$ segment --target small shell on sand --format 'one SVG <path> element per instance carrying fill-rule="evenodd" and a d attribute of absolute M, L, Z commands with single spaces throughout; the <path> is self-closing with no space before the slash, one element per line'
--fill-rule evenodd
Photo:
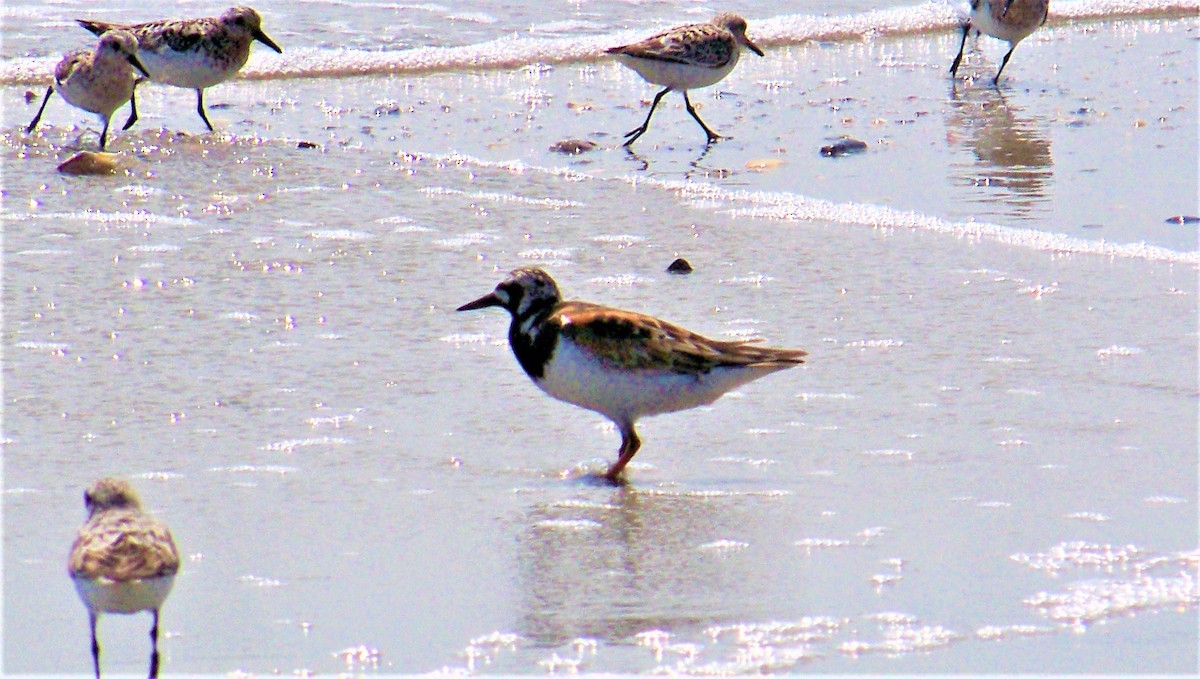
<path fill-rule="evenodd" d="M 79 176 L 84 175 L 107 175 L 114 174 L 121 170 L 127 165 L 119 154 L 100 152 L 83 151 L 77 154 L 59 165 L 57 169 L 60 173 Z"/>
<path fill-rule="evenodd" d="M 778 168 L 784 165 L 785 161 L 778 158 L 764 158 L 762 159 L 754 159 L 746 162 L 745 166 L 747 170 L 754 172 L 764 172 Z"/>
<path fill-rule="evenodd" d="M 576 155 L 590 151 L 596 148 L 596 143 L 589 140 L 571 139 L 566 139 L 553 144 L 549 150 L 570 155 Z"/>

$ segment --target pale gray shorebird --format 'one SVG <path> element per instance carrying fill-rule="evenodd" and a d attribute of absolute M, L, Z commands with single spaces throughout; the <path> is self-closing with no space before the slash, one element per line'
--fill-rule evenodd
<path fill-rule="evenodd" d="M 512 314 L 508 340 L 516 359 L 535 384 L 552 397 L 604 415 L 616 425 L 622 437 L 618 458 L 603 476 L 614 485 L 641 445 L 634 425 L 642 417 L 688 409 L 711 403 L 730 390 L 771 373 L 803 363 L 807 351 L 765 347 L 742 341 L 725 341 L 709 339 L 649 315 L 584 302 L 562 300 L 556 282 L 543 269 L 518 268 L 489 294 L 458 308 L 458 312 L 498 306 Z"/>
<path fill-rule="evenodd" d="M 1000 77 L 1018 43 L 1042 26 L 1047 19 L 1049 0 L 970 0 L 970 10 L 968 19 L 963 25 L 959 51 L 949 70 L 954 78 L 961 62 L 967 38 L 972 28 L 976 31 L 1010 43 L 1010 48 L 1003 58 L 1001 65 L 992 81 L 993 86 L 997 85 Z"/>
<path fill-rule="evenodd" d="M 137 494 L 127 481 L 114 478 L 103 478 L 94 482 L 83 495 L 89 517 L 79 530 L 69 554 L 68 571 L 82 600 L 88 608 L 92 639 L 92 653 L 96 679 L 100 679 L 100 649 L 97 638 L 97 622 L 101 613 L 132 614 L 149 610 L 153 616 L 149 678 L 157 677 L 159 666 L 158 640 L 159 611 L 170 591 L 180 566 L 178 550 L 167 526 L 142 510 Z"/>
<path fill-rule="evenodd" d="M 218 17 L 177 20 L 163 20 L 131 25 L 126 25 L 90 20 L 77 20 L 80 25 L 97 35 L 116 29 L 128 30 L 137 37 L 140 55 L 149 72 L 152 81 L 183 88 L 194 89 L 197 94 L 197 111 L 209 131 L 214 131 L 204 107 L 204 89 L 225 81 L 238 73 L 248 60 L 251 44 L 255 39 L 280 54 L 282 49 L 261 30 L 261 16 L 250 7 L 232 7 Z"/>
<path fill-rule="evenodd" d="M 708 144 L 721 138 L 701 120 L 690 102 L 688 90 L 710 86 L 725 78 L 737 64 L 743 46 L 760 56 L 764 55 L 763 51 L 746 36 L 747 24 L 743 17 L 730 13 L 721 13 L 709 22 L 677 27 L 636 43 L 607 49 L 605 53 L 614 55 L 619 61 L 636 72 L 647 81 L 665 88 L 656 95 L 643 124 L 627 133 L 624 146 L 628 147 L 646 131 L 653 113 L 663 96 L 672 90 L 682 92 L 687 111 L 706 133 Z"/>
<path fill-rule="evenodd" d="M 105 151 L 108 131 L 112 114 L 127 101 L 132 101 L 136 76 L 133 69 L 148 74 L 137 56 L 137 40 L 128 31 L 113 31 L 102 36 L 94 50 L 77 50 L 68 54 L 56 65 L 53 84 L 48 87 L 37 113 L 25 130 L 30 134 L 36 127 L 52 94 L 57 91 L 63 99 L 73 106 L 101 116 L 104 122 L 100 135 L 99 150 Z"/>

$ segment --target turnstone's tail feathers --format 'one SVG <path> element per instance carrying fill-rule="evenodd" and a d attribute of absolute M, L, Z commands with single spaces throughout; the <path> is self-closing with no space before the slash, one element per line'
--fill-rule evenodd
<path fill-rule="evenodd" d="M 101 37 L 105 32 L 124 27 L 121 25 L 107 22 L 83 19 L 76 19 L 78 24 L 95 35 Z"/>
<path fill-rule="evenodd" d="M 718 367 L 744 366 L 786 368 L 803 362 L 806 351 L 758 346 L 752 342 L 713 340 L 652 316 L 581 302 L 564 302 L 556 312 L 563 336 L 598 356 L 617 365 L 633 369 L 666 368 L 673 372 L 685 374 L 702 374 Z"/>

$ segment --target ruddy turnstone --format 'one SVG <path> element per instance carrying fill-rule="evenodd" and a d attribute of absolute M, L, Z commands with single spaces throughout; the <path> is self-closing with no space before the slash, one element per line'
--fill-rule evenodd
<path fill-rule="evenodd" d="M 68 570 L 78 592 L 88 609 L 92 638 L 92 652 L 96 679 L 100 677 L 100 650 L 96 634 L 98 618 L 101 613 L 132 614 L 149 610 L 154 616 L 150 634 L 152 645 L 149 674 L 152 679 L 158 675 L 159 657 L 157 646 L 159 611 L 169 593 L 180 564 L 178 551 L 167 526 L 142 510 L 137 494 L 126 480 L 104 477 L 91 485 L 83 496 L 89 517 L 79 530 L 70 552 Z"/>
<path fill-rule="evenodd" d="M 556 282 L 543 269 L 518 268 L 489 294 L 458 308 L 458 312 L 500 306 L 512 315 L 508 341 L 519 363 L 536 385 L 555 398 L 602 414 L 616 425 L 623 437 L 617 461 L 610 466 L 604 476 L 614 485 L 641 445 L 634 426 L 640 417 L 672 412 L 709 404 L 730 390 L 767 374 L 803 363 L 804 350 L 763 347 L 741 341 L 712 340 L 651 316 L 580 301 L 562 301 Z"/>
<path fill-rule="evenodd" d="M 1003 58 L 1000 68 L 992 82 L 993 86 L 998 85 L 999 78 L 1018 43 L 1044 24 L 1048 15 L 1049 0 L 970 0 L 970 9 L 968 18 L 962 27 L 962 38 L 959 51 L 950 68 L 951 75 L 955 77 L 962 58 L 966 40 L 972 28 L 979 32 L 1010 43 L 1010 48 Z"/>
<path fill-rule="evenodd" d="M 56 66 L 53 83 L 47 90 L 37 113 L 25 130 L 30 134 L 36 127 L 52 94 L 57 91 L 70 105 L 101 116 L 104 122 L 100 137 L 99 150 L 105 151 L 110 119 L 115 110 L 128 101 L 132 101 L 136 76 L 133 68 L 146 75 L 146 70 L 137 57 L 137 40 L 128 31 L 113 31 L 102 36 L 94 50 L 77 50 L 66 55 Z"/>
<path fill-rule="evenodd" d="M 128 30 L 137 37 L 140 55 L 149 72 L 151 81 L 197 90 L 197 112 L 210 131 L 214 130 L 207 117 L 204 105 L 204 89 L 227 80 L 236 74 L 247 62 L 252 41 L 257 40 L 280 54 L 282 49 L 261 30 L 261 16 L 250 7 L 232 7 L 218 17 L 181 20 L 164 20 L 132 25 L 124 25 L 92 20 L 77 20 L 80 25 L 97 35 L 116 29 Z"/>
<path fill-rule="evenodd" d="M 740 58 L 740 47 L 744 46 L 760 56 L 764 55 L 763 51 L 746 36 L 747 24 L 743 17 L 730 13 L 721 13 L 707 23 L 680 26 L 636 43 L 607 49 L 606 53 L 614 55 L 619 61 L 636 72 L 647 81 L 665 87 L 654 98 L 648 114 L 642 125 L 626 133 L 624 146 L 628 147 L 646 131 L 653 113 L 663 96 L 673 90 L 682 92 L 687 111 L 706 132 L 708 144 L 720 138 L 700 119 L 688 97 L 688 90 L 710 86 L 725 78 L 734 68 Z"/>

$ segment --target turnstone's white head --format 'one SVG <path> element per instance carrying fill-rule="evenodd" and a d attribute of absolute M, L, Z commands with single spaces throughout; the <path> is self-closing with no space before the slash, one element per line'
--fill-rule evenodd
<path fill-rule="evenodd" d="M 498 306 L 507 310 L 516 318 L 524 318 L 533 313 L 551 308 L 561 300 L 560 292 L 555 281 L 542 269 L 530 267 L 523 267 L 510 272 L 509 277 L 499 284 L 493 292 L 458 308 L 458 312 Z"/>

